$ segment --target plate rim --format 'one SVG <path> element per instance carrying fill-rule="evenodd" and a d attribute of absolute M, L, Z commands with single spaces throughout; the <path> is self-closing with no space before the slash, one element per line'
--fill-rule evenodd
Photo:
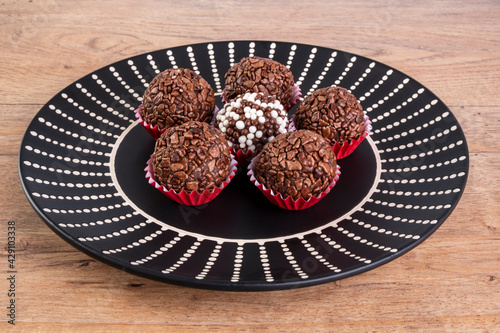
<path fill-rule="evenodd" d="M 286 290 L 314 286 L 343 279 L 364 273 L 388 263 L 411 251 L 429 238 L 433 233 L 437 231 L 453 212 L 464 194 L 468 181 L 470 170 L 470 154 L 465 134 L 457 118 L 447 105 L 430 89 L 417 80 L 401 71 L 377 60 L 365 56 L 335 48 L 311 44 L 286 41 L 255 39 L 257 40 L 221 40 L 177 45 L 136 54 L 100 67 L 75 80 L 67 85 L 48 100 L 36 113 L 28 124 L 20 142 L 18 157 L 18 175 L 24 194 L 35 211 L 49 228 L 57 235 L 73 247 L 96 260 L 121 270 L 127 273 L 168 284 L 194 288 L 211 290 L 248 292 Z M 110 256 L 104 256 L 98 251 L 79 242 L 77 238 L 70 235 L 62 228 L 58 228 L 55 224 L 37 205 L 28 191 L 21 169 L 24 143 L 28 135 L 28 130 L 34 123 L 43 110 L 55 99 L 65 91 L 81 80 L 86 78 L 97 72 L 114 65 L 132 59 L 146 56 L 150 54 L 176 48 L 222 43 L 281 43 L 285 44 L 320 48 L 338 52 L 371 61 L 390 69 L 409 78 L 419 85 L 426 88 L 426 92 L 430 94 L 441 103 L 454 118 L 458 132 L 463 138 L 463 147 L 466 158 L 462 162 L 465 169 L 463 178 L 457 198 L 433 227 L 420 235 L 420 238 L 399 250 L 373 262 L 356 267 L 344 272 L 337 273 L 333 275 L 325 274 L 319 275 L 302 280 L 298 279 L 289 281 L 276 280 L 272 282 L 260 281 L 251 282 L 247 281 L 232 282 L 228 280 L 213 280 L 207 279 L 201 280 L 188 276 L 172 274 L 166 275 L 147 267 L 140 267 L 140 269 L 131 269 L 125 265 L 123 260 Z"/>

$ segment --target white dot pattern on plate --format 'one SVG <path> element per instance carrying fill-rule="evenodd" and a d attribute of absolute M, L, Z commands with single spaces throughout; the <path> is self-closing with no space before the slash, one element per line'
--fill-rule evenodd
<path fill-rule="evenodd" d="M 52 123 L 53 122 L 47 121 L 42 117 L 38 117 L 38 121 L 48 127 L 53 129 L 60 133 L 62 133 L 68 136 L 99 145 L 112 147 L 114 143 L 94 139 L 91 137 L 78 134 L 77 132 L 71 131 Z M 91 135 L 91 132 L 87 134 Z"/>
<path fill-rule="evenodd" d="M 296 83 L 299 86 L 301 86 L 303 81 L 304 81 L 314 60 L 316 56 L 317 48 L 313 48 L 310 52 L 306 63 Z"/>
<path fill-rule="evenodd" d="M 255 56 L 255 46 L 256 46 L 255 42 L 251 42 L 249 43 L 248 56 L 251 57 Z"/>
<path fill-rule="evenodd" d="M 268 53 L 268 58 L 273 59 L 274 57 L 274 56 L 276 49 L 276 42 L 275 44 L 274 42 L 270 44 L 269 55 Z"/>
<path fill-rule="evenodd" d="M 351 251 L 349 251 L 344 247 L 339 244 L 334 240 L 331 239 L 331 238 L 324 234 L 320 234 L 320 237 L 330 246 L 335 250 L 341 253 L 348 255 L 353 255 L 355 259 L 366 264 L 372 263 L 371 262 L 371 260 L 361 257 L 351 253 Z M 365 239 L 361 238 L 360 238 L 356 240 L 358 240 L 360 244 L 366 244 L 370 246 L 374 244 L 371 242 Z M 352 238 L 356 238 L 358 237 L 354 237 Z"/>
<path fill-rule="evenodd" d="M 243 252 L 243 247 L 240 243 L 237 248 L 234 256 L 233 267 L 233 271 L 232 276 L 230 281 L 233 282 L 238 282 L 240 279 L 241 269 L 244 256 L 243 257 L 244 250 Z"/>
<path fill-rule="evenodd" d="M 184 253 L 182 255 L 177 262 L 168 268 L 164 269 L 162 272 L 166 274 L 172 273 L 173 272 L 187 261 L 188 261 L 190 257 L 194 254 L 200 245 L 201 244 L 199 241 L 195 241 L 191 247 Z"/>
<path fill-rule="evenodd" d="M 355 56 L 351 57 L 349 63 L 347 63 L 347 64 L 340 76 L 335 80 L 333 85 L 339 86 L 344 79 L 345 77 L 354 65 L 355 61 L 356 63 L 357 58 L 358 57 Z"/>
<path fill-rule="evenodd" d="M 151 253 L 145 257 L 138 260 L 134 261 L 131 262 L 132 265 L 140 265 L 145 263 L 164 254 L 171 249 L 180 241 L 183 236 L 179 235 L 170 240 L 168 243 L 166 243 L 158 249 Z M 136 246 L 140 246 L 141 243 L 137 242 L 128 245 L 127 247 L 131 248 Z M 165 231 L 167 229 L 163 228 L 161 230 Z"/>
<path fill-rule="evenodd" d="M 370 96 L 378 89 L 389 79 L 390 75 L 392 75 L 393 71 L 392 69 L 388 70 L 387 70 L 386 74 L 370 89 L 366 91 L 363 95 L 359 97 L 359 100 L 362 101 L 366 100 L 366 98 Z M 389 98 L 393 96 L 394 95 L 394 91 L 393 91 L 383 98 Z M 369 68 L 371 73 L 371 71 L 375 66 L 371 67 L 373 63 L 371 63 Z M 366 78 L 365 74 L 368 74 L 365 69 L 365 73 L 363 74 L 363 78 Z M 359 79 L 358 82 L 360 82 Z"/>
<path fill-rule="evenodd" d="M 110 71 L 117 80 L 127 91 L 130 95 L 139 101 L 141 101 L 141 98 L 139 93 L 138 93 L 128 84 L 127 83 L 122 76 L 120 76 L 119 72 L 116 71 L 115 67 L 111 66 L 109 68 Z M 130 104 L 125 104 L 126 108 L 130 106 Z"/>
<path fill-rule="evenodd" d="M 161 71 L 159 69 L 156 62 L 151 54 L 148 54 L 146 57 L 147 61 L 148 60 L 151 67 L 154 70 L 155 74 L 160 74 Z"/>
<path fill-rule="evenodd" d="M 90 92 L 80 83 L 76 83 L 75 85 L 81 92 L 83 94 L 94 102 L 103 109 L 114 116 L 114 117 L 126 120 L 130 123 L 134 121 L 133 120 L 117 110 L 98 99 Z M 102 80 L 101 81 L 95 73 L 92 77 L 98 85 L 99 84 L 104 91 L 116 101 L 117 99 L 114 94 L 110 89 L 106 87 Z M 70 100 L 67 94 L 64 93 L 60 95 L 70 103 L 79 103 L 72 99 Z M 82 106 L 78 106 L 78 108 L 82 108 L 85 112 L 86 109 L 88 113 L 92 115 L 99 111 L 92 112 Z M 111 120 L 101 115 L 105 119 L 111 122 Z M 121 104 L 126 104 L 125 100 Z"/>
<path fill-rule="evenodd" d="M 273 282 L 274 280 L 272 273 L 270 269 L 269 257 L 267 254 L 265 245 L 261 245 L 259 246 L 260 258 L 261 264 L 263 269 L 265 278 L 267 282 Z"/>
<path fill-rule="evenodd" d="M 448 212 L 453 209 L 463 189 L 467 176 L 468 159 L 466 143 L 459 126 L 450 111 L 427 89 L 405 75 L 373 60 L 336 50 L 298 44 L 248 41 L 207 43 L 197 47 L 189 45 L 149 53 L 115 63 L 96 71 L 72 84 L 44 106 L 28 130 L 21 146 L 19 169 L 25 190 L 43 217 L 73 242 L 79 242 L 105 258 L 131 270 L 158 271 L 156 278 L 183 280 L 196 267 L 192 279 L 199 283 L 212 282 L 225 284 L 229 289 L 250 288 L 256 282 L 261 289 L 279 287 L 281 282 L 314 281 L 316 274 L 330 274 L 331 280 L 350 274 L 352 267 L 368 268 L 381 260 L 406 252 L 408 248 L 424 239 L 441 224 Z M 114 158 L 123 139 L 137 124 L 133 112 L 142 100 L 142 93 L 152 78 L 166 68 L 177 68 L 181 63 L 214 83 L 216 92 L 221 94 L 223 73 L 219 68 L 221 57 L 226 62 L 223 67 L 234 65 L 237 57 L 254 55 L 271 58 L 293 68 L 297 83 L 307 95 L 320 87 L 332 85 L 343 86 L 355 93 L 372 121 L 374 130 L 366 140 L 378 159 L 378 172 L 371 190 L 363 201 L 346 214 L 317 228 L 293 234 L 268 238 L 230 238 L 202 234 L 172 226 L 168 222 L 152 218 L 128 199 L 116 180 Z"/>
<path fill-rule="evenodd" d="M 301 279 L 306 279 L 309 277 L 308 276 L 303 270 L 298 263 L 295 257 L 288 246 L 284 241 L 280 241 L 280 244 L 284 255 L 285 255 L 286 259 L 289 263 L 293 269 Z"/>
<path fill-rule="evenodd" d="M 95 74 L 92 77 L 108 95 L 114 98 L 112 99 L 130 110 L 134 111 L 135 107 L 122 98 L 120 95 L 108 88 L 106 84 Z M 118 116 L 132 121 L 132 120 L 116 110 L 110 107 L 105 103 L 104 103 L 90 92 L 84 88 L 80 83 L 77 83 L 77 87 L 82 86 L 81 91 L 85 90 L 86 91 L 85 95 L 90 98 L 103 108 L 112 113 Z"/>
<path fill-rule="evenodd" d="M 77 223 L 58 223 L 58 225 L 62 228 L 76 228 L 85 227 L 83 228 L 90 227 L 101 226 L 105 224 L 107 224 L 119 222 L 132 218 L 134 215 L 138 215 L 138 213 L 134 211 L 134 212 L 119 216 L 112 217 L 101 220 L 87 222 Z M 85 200 L 89 200 L 89 198 L 82 197 L 84 198 L 81 199 Z M 105 239 L 103 235 L 102 235 L 98 238 Z M 100 198 L 98 199 L 102 199 L 104 198 Z"/>
<path fill-rule="evenodd" d="M 113 231 L 112 233 L 108 233 L 103 235 L 95 236 L 80 237 L 79 240 L 83 242 L 89 241 L 88 242 L 103 240 L 107 238 L 113 238 L 128 234 L 146 226 L 147 224 L 152 222 L 147 221 L 136 224 L 132 227 L 127 227 L 129 228 Z M 150 236 L 133 243 L 144 243 L 150 238 L 155 237 L 157 236 L 151 236 L 154 234 L 158 235 L 162 233 L 159 230 L 154 233 L 150 234 Z M 113 252 L 107 251 L 103 251 L 107 253 L 111 253 Z"/>
<path fill-rule="evenodd" d="M 157 230 L 157 231 L 143 238 L 139 239 L 131 244 L 128 244 L 131 246 L 123 246 L 119 248 L 105 250 L 101 252 L 104 254 L 111 254 L 120 253 L 126 251 L 135 247 L 138 247 L 152 240 L 162 234 L 162 230 Z M 120 236 L 121 235 L 117 232 L 112 233 L 114 234 L 108 234 L 107 233 L 106 238 L 111 238 Z M 153 259 L 153 258 L 157 256 L 157 254 L 155 253 L 143 259 L 144 261 L 148 261 Z"/>
<path fill-rule="evenodd" d="M 339 273 L 341 270 L 333 264 L 329 262 L 325 256 L 320 254 L 316 249 L 315 247 L 314 247 L 304 239 L 302 239 L 301 242 L 306 248 L 314 258 L 324 265 L 329 269 L 334 272 Z"/>
<path fill-rule="evenodd" d="M 312 93 L 316 90 L 322 87 L 322 84 L 323 80 L 332 66 L 335 60 L 336 55 L 337 57 L 337 52 L 336 51 L 332 52 L 326 64 L 321 73 L 311 86 L 310 90 L 306 93 L 306 97 Z"/>
<path fill-rule="evenodd" d="M 133 60 L 128 60 L 127 63 L 130 67 L 130 68 L 136 76 L 140 81 L 144 87 L 148 87 L 149 84 L 147 80 L 146 80 L 138 69 Z M 142 96 L 136 98 L 140 101 L 142 101 Z"/>
<path fill-rule="evenodd" d="M 215 263 L 216 262 L 218 257 L 219 257 L 220 250 L 222 247 L 221 243 L 215 246 L 209 258 L 201 272 L 196 276 L 196 279 L 204 279 L 210 271 L 212 267 Z"/>
<path fill-rule="evenodd" d="M 221 77 L 218 71 L 217 66 L 213 44 L 208 44 L 207 47 L 210 61 L 211 65 L 213 79 L 216 87 L 215 92 L 220 93 L 222 92 L 221 81 Z"/>
<path fill-rule="evenodd" d="M 196 61 L 195 55 L 193 52 L 193 48 L 190 46 L 186 48 L 187 55 L 191 63 L 192 69 L 196 74 L 200 75 L 200 71 L 199 71 L 197 62 Z"/>
<path fill-rule="evenodd" d="M 375 66 L 375 62 L 371 62 L 365 70 L 364 72 L 357 80 L 349 89 L 352 93 L 357 87 L 365 79 Z"/>
<path fill-rule="evenodd" d="M 171 66 L 170 67 L 175 69 L 179 68 L 176 61 L 172 51 L 170 50 L 166 51 L 166 53 L 168 57 L 168 61 L 169 60 Z"/>
<path fill-rule="evenodd" d="M 288 58 L 286 63 L 286 67 L 289 68 L 290 68 L 293 62 L 295 54 L 297 47 L 297 45 L 291 45 Z"/>
<path fill-rule="evenodd" d="M 228 50 L 228 52 L 230 64 L 230 68 L 231 67 L 235 64 L 234 51 L 234 44 L 235 43 L 231 42 L 227 44 Z"/>

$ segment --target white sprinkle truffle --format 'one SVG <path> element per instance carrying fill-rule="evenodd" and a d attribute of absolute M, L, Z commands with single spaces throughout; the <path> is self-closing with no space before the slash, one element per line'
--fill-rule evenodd
<path fill-rule="evenodd" d="M 288 128 L 288 115 L 279 101 L 274 96 L 270 96 L 259 93 L 245 93 L 228 102 L 219 112 L 215 121 L 215 126 L 221 130 L 225 135 L 228 141 L 234 149 L 249 150 L 256 152 L 260 151 L 264 145 L 278 135 L 287 132 Z"/>

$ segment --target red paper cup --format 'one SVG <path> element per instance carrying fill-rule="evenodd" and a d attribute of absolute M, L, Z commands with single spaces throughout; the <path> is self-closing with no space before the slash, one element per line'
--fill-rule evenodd
<path fill-rule="evenodd" d="M 152 164 L 153 158 L 153 154 L 147 162 L 147 166 L 144 170 L 149 183 L 169 198 L 181 204 L 193 206 L 205 204 L 215 199 L 230 182 L 236 174 L 237 166 L 237 162 L 233 155 L 231 154 L 230 172 L 228 177 L 222 184 L 210 191 L 206 190 L 201 193 L 196 191 L 189 193 L 183 190 L 179 193 L 173 190 L 169 190 L 155 180 Z"/>
<path fill-rule="evenodd" d="M 167 128 L 161 129 L 156 125 L 154 126 L 152 125 L 147 123 L 142 117 L 140 113 L 140 111 L 143 107 L 141 103 L 138 108 L 137 108 L 135 112 L 135 116 L 139 121 L 140 123 L 148 132 L 154 139 L 155 140 L 157 140 L 166 129 Z"/>
<path fill-rule="evenodd" d="M 332 148 L 336 156 L 336 159 L 339 160 L 348 156 L 353 153 L 356 148 L 371 132 L 372 128 L 372 124 L 368 116 L 364 114 L 365 126 L 365 130 L 361 136 L 357 139 L 353 139 L 349 142 L 344 142 L 343 144 L 335 143 Z M 289 123 L 289 132 L 297 131 L 294 120 L 296 116 L 292 116 L 292 117 Z"/>
<path fill-rule="evenodd" d="M 267 188 L 256 179 L 254 175 L 254 167 L 258 157 L 254 157 L 246 169 L 248 170 L 247 174 L 256 187 L 264 194 L 269 201 L 283 209 L 292 210 L 301 210 L 309 208 L 318 203 L 322 198 L 328 194 L 335 185 L 339 178 L 341 173 L 340 171 L 340 167 L 337 163 L 337 168 L 335 176 L 327 188 L 319 195 L 315 197 L 312 197 L 307 200 L 300 198 L 297 201 L 290 197 L 283 198 L 282 193 L 275 194 L 273 190 Z"/>
<path fill-rule="evenodd" d="M 237 161 L 238 165 L 242 166 L 243 167 L 247 167 L 251 161 L 257 154 L 259 152 L 255 152 L 251 150 L 244 151 L 240 149 L 241 150 L 235 150 L 234 147 L 230 147 L 231 152 L 235 157 Z"/>

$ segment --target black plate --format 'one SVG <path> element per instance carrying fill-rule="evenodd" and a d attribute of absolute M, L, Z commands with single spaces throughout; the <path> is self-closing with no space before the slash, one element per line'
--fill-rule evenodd
<path fill-rule="evenodd" d="M 131 273 L 166 282 L 195 287 L 225 290 L 274 290 L 308 286 L 344 278 L 370 270 L 407 252 L 431 235 L 446 219 L 459 201 L 467 180 L 469 159 L 465 137 L 457 121 L 446 105 L 429 90 L 408 76 L 377 61 L 342 51 L 309 45 L 262 41 L 239 41 L 197 44 L 161 50 L 123 60 L 95 71 L 70 85 L 50 100 L 39 112 L 29 126 L 22 142 L 19 158 L 19 173 L 27 197 L 49 227 L 68 242 L 91 256 Z M 254 187 L 243 170 L 239 170 L 232 183 L 211 203 L 196 207 L 183 206 L 171 201 L 147 183 L 143 169 L 154 145 L 152 138 L 135 120 L 134 112 L 149 81 L 162 70 L 169 67 L 188 67 L 201 74 L 220 96 L 224 74 L 232 64 L 250 54 L 272 58 L 290 67 L 305 96 L 318 87 L 336 85 L 348 88 L 357 96 L 373 123 L 374 130 L 352 155 L 340 161 L 342 176 L 329 195 L 312 208 L 301 211 L 286 211 L 272 204 Z"/>

